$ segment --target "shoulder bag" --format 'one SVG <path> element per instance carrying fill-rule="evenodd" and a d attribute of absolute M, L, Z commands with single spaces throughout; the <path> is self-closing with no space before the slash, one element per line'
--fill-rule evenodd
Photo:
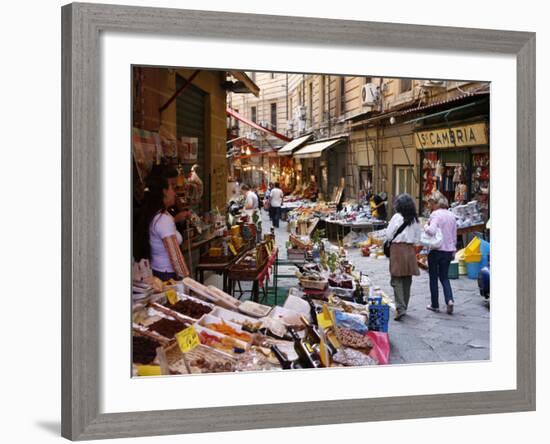
<path fill-rule="evenodd" d="M 392 243 L 399 234 L 401 234 L 408 224 L 405 220 L 400 227 L 398 229 L 391 240 L 386 240 L 383 245 L 383 251 L 385 256 L 389 258 L 390 256 L 390 248 Z"/>

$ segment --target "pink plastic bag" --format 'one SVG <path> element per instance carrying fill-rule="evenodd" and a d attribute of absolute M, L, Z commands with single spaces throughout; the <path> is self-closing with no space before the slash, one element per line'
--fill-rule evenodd
<path fill-rule="evenodd" d="M 390 349 L 389 334 L 384 332 L 368 331 L 367 336 L 371 339 L 373 343 L 373 347 L 369 354 L 370 357 L 376 359 L 380 365 L 384 365 L 389 363 Z"/>

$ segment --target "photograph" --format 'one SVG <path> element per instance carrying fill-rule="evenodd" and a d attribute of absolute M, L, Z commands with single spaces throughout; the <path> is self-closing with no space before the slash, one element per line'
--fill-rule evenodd
<path fill-rule="evenodd" d="M 270 371 L 488 361 L 491 357 L 490 323 L 491 181 L 490 116 L 491 82 L 477 80 L 392 77 L 367 72 L 364 76 L 321 73 L 245 71 L 228 68 L 136 65 L 131 65 L 131 182 L 132 218 L 131 277 L 131 376 L 136 377 Z"/>

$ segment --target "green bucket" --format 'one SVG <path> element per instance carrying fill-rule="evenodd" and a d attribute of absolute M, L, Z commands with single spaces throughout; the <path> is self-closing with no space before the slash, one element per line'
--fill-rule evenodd
<path fill-rule="evenodd" d="M 448 275 L 449 279 L 458 279 L 459 277 L 459 265 L 458 261 L 452 261 L 449 266 Z"/>

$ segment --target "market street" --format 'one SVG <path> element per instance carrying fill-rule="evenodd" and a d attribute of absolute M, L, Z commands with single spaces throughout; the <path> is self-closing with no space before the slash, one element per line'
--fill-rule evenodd
<path fill-rule="evenodd" d="M 429 277 L 427 271 L 421 271 L 421 275 L 413 279 L 410 304 L 407 315 L 399 321 L 394 321 L 395 311 L 391 313 L 389 328 L 391 347 L 390 364 L 398 364 L 425 363 L 447 361 L 480 360 L 490 360 L 490 312 L 487 304 L 479 294 L 476 280 L 467 279 L 466 275 L 451 281 L 456 304 L 453 316 L 445 313 L 442 291 L 440 287 L 440 304 L 443 310 L 439 313 L 429 312 L 426 307 L 429 303 Z M 377 259 L 362 256 L 359 248 L 349 248 L 348 252 L 350 260 L 355 264 L 357 270 L 367 273 L 375 285 L 379 286 L 388 296 L 393 297 L 388 266 L 388 259 L 381 257 Z M 287 223 L 282 221 L 275 231 L 281 259 L 286 258 L 285 243 L 288 239 Z M 297 285 L 297 279 L 281 278 L 278 284 L 280 288 L 288 288 Z M 267 214 L 262 210 L 264 232 L 268 232 L 271 227 Z M 280 267 L 279 274 L 290 274 L 296 271 L 295 267 Z"/>
<path fill-rule="evenodd" d="M 490 360 L 490 308 L 478 289 L 478 277 L 486 295 L 489 291 L 491 240 L 490 201 L 490 84 L 486 82 L 315 74 L 133 66 L 132 75 L 133 218 L 132 223 L 133 372 L 140 377 L 151 371 L 146 365 L 164 364 L 156 374 L 174 374 L 347 366 L 482 361 Z M 439 313 L 431 307 L 429 265 L 433 278 L 440 280 Z M 443 285 L 449 299 L 454 290 L 455 312 L 449 316 L 443 295 Z M 277 227 L 272 237 L 268 211 Z"/>

